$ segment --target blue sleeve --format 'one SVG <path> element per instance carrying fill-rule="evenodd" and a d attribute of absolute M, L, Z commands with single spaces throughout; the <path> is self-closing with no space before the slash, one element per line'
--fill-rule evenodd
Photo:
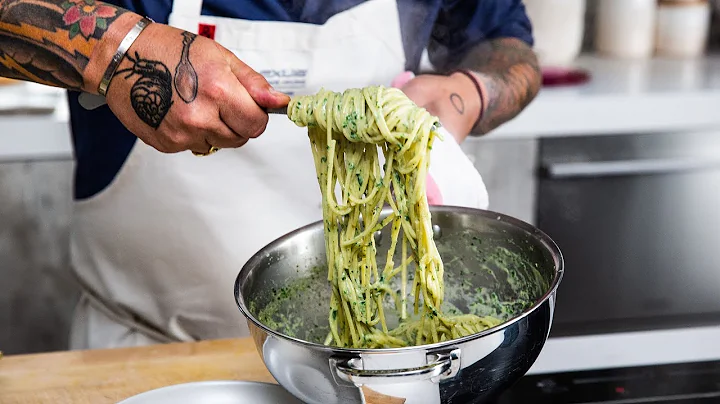
<path fill-rule="evenodd" d="M 471 49 L 483 41 L 506 37 L 517 38 L 532 46 L 533 40 L 531 23 L 528 17 L 522 0 L 443 0 L 438 16 L 434 25 L 428 49 L 430 59 L 437 68 L 444 69 L 449 69 L 460 63 Z"/>

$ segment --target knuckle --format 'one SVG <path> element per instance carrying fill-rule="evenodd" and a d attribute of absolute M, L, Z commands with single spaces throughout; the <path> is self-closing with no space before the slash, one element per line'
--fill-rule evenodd
<path fill-rule="evenodd" d="M 235 146 L 238 147 L 244 145 L 250 139 L 246 137 L 241 137 L 235 136 L 234 141 Z"/>
<path fill-rule="evenodd" d="M 209 132 L 210 137 L 216 138 L 226 143 L 232 143 L 237 137 L 228 127 L 221 123 L 214 131 Z"/>
<path fill-rule="evenodd" d="M 233 139 L 228 141 L 226 147 L 229 148 L 238 148 L 243 146 L 248 140 L 248 138 L 244 138 L 236 136 L 234 136 Z"/>
<path fill-rule="evenodd" d="M 206 142 L 216 147 L 225 148 L 230 148 L 235 147 L 238 138 L 229 128 L 222 126 L 218 126 L 212 130 L 208 130 L 205 135 Z"/>
<path fill-rule="evenodd" d="M 234 139 L 230 140 L 226 140 L 224 144 L 223 143 L 222 148 L 226 148 L 230 149 L 234 148 L 238 148 L 244 144 L 247 139 L 235 137 Z"/>
<path fill-rule="evenodd" d="M 194 131 L 203 129 L 207 127 L 209 122 L 206 115 L 198 111 L 194 111 L 183 116 L 183 126 L 189 131 Z"/>
<path fill-rule="evenodd" d="M 266 130 L 268 122 L 268 118 L 266 115 L 262 115 L 255 119 L 254 124 L 251 129 L 248 137 L 252 138 L 256 138 L 260 136 Z"/>
<path fill-rule="evenodd" d="M 218 80 L 214 80 L 209 83 L 206 87 L 205 91 L 208 97 L 214 100 L 219 100 L 224 98 L 227 92 L 226 87 L 222 82 Z"/>
<path fill-rule="evenodd" d="M 184 139 L 184 135 L 181 131 L 177 130 L 171 130 L 173 131 L 168 131 L 164 133 L 165 143 L 169 146 L 170 146 L 182 143 Z"/>
<path fill-rule="evenodd" d="M 255 89 L 260 89 L 269 88 L 270 86 L 269 82 L 266 80 L 264 76 L 258 73 L 253 73 L 249 79 L 250 83 L 251 86 L 257 88 Z"/>

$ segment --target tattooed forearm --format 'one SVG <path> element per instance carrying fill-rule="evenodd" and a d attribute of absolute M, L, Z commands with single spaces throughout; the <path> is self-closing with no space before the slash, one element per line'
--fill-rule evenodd
<path fill-rule="evenodd" d="M 514 38 L 503 38 L 484 43 L 473 50 L 463 63 L 463 67 L 471 69 L 479 75 L 487 91 L 487 104 L 482 118 L 473 132 L 479 134 L 488 132 L 515 117 L 535 98 L 541 86 L 542 80 L 540 68 L 536 56 L 532 50 L 526 43 Z"/>
<path fill-rule="evenodd" d="M 189 52 L 190 46 L 197 36 L 189 32 L 183 32 L 183 46 L 180 61 L 176 68 L 174 82 L 175 88 L 178 94 L 185 103 L 190 103 L 196 98 L 198 90 L 198 79 L 197 74 L 189 58 Z"/>
<path fill-rule="evenodd" d="M 35 82 L 53 86 L 79 90 L 83 88 L 83 72 L 88 63 L 94 47 L 115 20 L 127 10 L 92 0 L 0 0 L 0 76 Z"/>
<path fill-rule="evenodd" d="M 172 79 L 170 71 L 165 64 L 159 61 L 150 60 L 141 58 L 136 51 L 134 59 L 128 54 L 124 57 L 132 63 L 130 67 L 116 71 L 115 76 L 126 74 L 124 79 L 131 79 L 135 76 L 138 76 L 130 91 L 130 100 L 133 108 L 140 119 L 154 129 L 159 127 L 173 103 L 172 98 Z"/>

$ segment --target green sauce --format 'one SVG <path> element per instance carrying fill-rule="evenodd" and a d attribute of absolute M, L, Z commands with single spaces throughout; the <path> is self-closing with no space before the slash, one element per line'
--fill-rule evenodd
<path fill-rule="evenodd" d="M 471 230 L 440 237 L 436 242 L 445 267 L 444 279 L 445 293 L 442 311 L 448 314 L 471 314 L 481 317 L 493 317 L 503 322 L 511 319 L 529 308 L 545 294 L 550 283 L 551 260 L 529 241 L 519 242 L 499 233 L 486 234 Z M 299 276 L 284 284 L 266 288 L 249 302 L 250 311 L 262 323 L 270 328 L 288 336 L 322 344 L 329 330 L 328 317 L 339 313 L 330 313 L 329 307 L 331 287 L 327 277 L 327 269 L 315 266 L 306 270 L 298 269 Z M 400 302 L 387 297 L 384 304 L 389 328 L 394 328 L 399 322 Z M 414 269 L 411 265 L 408 269 L 408 286 L 407 311 L 414 319 L 412 288 Z M 394 284 L 389 286 L 399 294 L 400 287 L 398 275 Z M 385 257 L 381 247 L 377 257 Z M 384 265 L 384 259 L 378 262 L 380 268 Z M 399 252 L 394 263 L 399 263 Z M 546 277 L 540 272 L 546 270 Z"/>

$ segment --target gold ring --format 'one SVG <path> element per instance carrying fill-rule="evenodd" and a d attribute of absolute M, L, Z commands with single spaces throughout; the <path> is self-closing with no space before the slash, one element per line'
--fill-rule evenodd
<path fill-rule="evenodd" d="M 219 148 L 212 146 L 211 146 L 207 153 L 201 153 L 193 151 L 193 155 L 198 156 L 208 156 L 220 150 Z"/>

